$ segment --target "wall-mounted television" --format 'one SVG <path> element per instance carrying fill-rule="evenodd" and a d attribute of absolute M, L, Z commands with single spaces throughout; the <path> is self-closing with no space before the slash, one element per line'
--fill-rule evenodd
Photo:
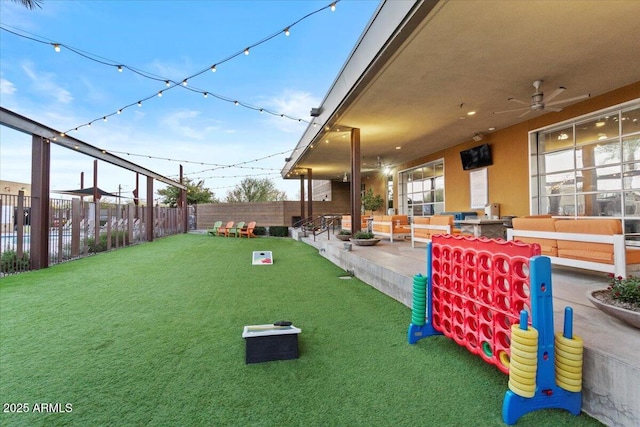
<path fill-rule="evenodd" d="M 464 170 L 469 170 L 483 167 L 487 166 L 492 165 L 492 158 L 489 144 L 484 144 L 482 145 L 465 150 L 461 151 L 460 153 L 462 164 Z"/>

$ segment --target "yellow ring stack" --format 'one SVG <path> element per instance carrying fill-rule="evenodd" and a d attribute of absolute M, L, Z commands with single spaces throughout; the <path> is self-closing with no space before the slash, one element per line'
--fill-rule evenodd
<path fill-rule="evenodd" d="M 537 357 L 538 349 L 538 331 L 530 326 L 527 330 L 521 329 L 520 324 L 515 324 L 511 326 L 511 333 L 509 375 L 508 387 L 514 393 L 522 397 L 534 397 L 536 388 Z"/>
<path fill-rule="evenodd" d="M 584 345 L 583 340 L 578 336 L 574 334 L 572 339 L 564 337 L 562 333 L 555 333 L 555 368 L 556 384 L 560 387 L 571 392 L 580 392 L 582 384 L 583 350 Z"/>

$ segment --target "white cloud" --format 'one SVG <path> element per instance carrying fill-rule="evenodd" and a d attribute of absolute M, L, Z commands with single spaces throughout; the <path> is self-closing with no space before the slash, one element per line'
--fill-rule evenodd
<path fill-rule="evenodd" d="M 16 88 L 14 84 L 8 80 L 4 79 L 5 78 L 0 78 L 0 94 L 9 95 L 13 94 L 16 90 Z"/>
<path fill-rule="evenodd" d="M 51 73 L 37 73 L 34 69 L 35 67 L 30 63 L 25 63 L 21 66 L 23 70 L 31 80 L 33 85 L 34 90 L 44 95 L 53 97 L 58 102 L 64 104 L 69 103 L 74 99 L 70 92 L 55 83 L 55 75 Z"/>
<path fill-rule="evenodd" d="M 273 111 L 284 114 L 290 117 L 303 119 L 308 121 L 311 119 L 310 114 L 310 109 L 319 106 L 320 100 L 314 97 L 310 93 L 289 90 L 285 90 L 281 95 L 271 98 L 267 100 Z M 307 123 L 276 116 L 272 116 L 271 121 L 280 131 L 288 133 L 295 133 L 300 134 L 307 127 Z"/>
<path fill-rule="evenodd" d="M 193 110 L 186 110 L 166 115 L 162 120 L 162 124 L 170 129 L 169 130 L 183 137 L 198 140 L 203 140 L 207 135 L 214 131 L 218 130 L 218 127 L 206 122 L 206 120 L 200 120 L 201 112 Z"/>

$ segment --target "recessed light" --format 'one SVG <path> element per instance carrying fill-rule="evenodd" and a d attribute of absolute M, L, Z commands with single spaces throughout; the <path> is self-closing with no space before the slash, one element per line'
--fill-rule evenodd
<path fill-rule="evenodd" d="M 396 150 L 400 150 L 401 148 L 401 146 L 396 146 L 395 148 Z"/>
<path fill-rule="evenodd" d="M 489 131 L 493 131 L 497 128 L 493 127 L 488 128 Z"/>
<path fill-rule="evenodd" d="M 469 116 L 475 115 L 477 113 L 474 111 L 470 111 L 466 114 Z"/>

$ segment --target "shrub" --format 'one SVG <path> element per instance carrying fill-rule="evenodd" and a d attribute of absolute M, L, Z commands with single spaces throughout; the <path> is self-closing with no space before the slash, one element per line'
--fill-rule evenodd
<path fill-rule="evenodd" d="M 357 231 L 353 236 L 353 238 L 358 239 L 372 239 L 375 237 L 374 234 L 366 231 Z"/>
<path fill-rule="evenodd" d="M 635 306 L 640 306 L 640 277 L 630 276 L 624 278 L 621 276 L 615 276 L 611 273 L 609 276 L 609 284 L 608 288 L 610 296 L 612 299 Z"/>
<path fill-rule="evenodd" d="M 269 235 L 275 237 L 288 237 L 288 227 L 284 226 L 270 226 L 269 229 Z"/>
<path fill-rule="evenodd" d="M 351 231 L 347 230 L 342 230 L 337 234 L 344 235 L 350 235 L 352 234 Z"/>
<path fill-rule="evenodd" d="M 102 252 L 107 250 L 107 234 L 100 234 L 99 239 L 97 245 L 94 238 L 89 238 L 88 240 L 89 252 L 97 253 L 98 252 Z M 127 233 L 124 231 L 120 231 L 116 232 L 111 232 L 111 248 L 115 248 L 117 240 L 119 246 L 123 246 L 125 237 Z"/>
<path fill-rule="evenodd" d="M 257 236 L 265 236 L 267 235 L 267 231 L 266 227 L 255 227 L 254 230 L 254 234 Z"/>
<path fill-rule="evenodd" d="M 3 252 L 0 258 L 0 272 L 5 273 L 14 273 L 29 270 L 30 266 L 30 261 L 29 252 L 25 251 L 21 257 L 18 257 L 17 253 L 13 250 L 8 250 Z"/>

